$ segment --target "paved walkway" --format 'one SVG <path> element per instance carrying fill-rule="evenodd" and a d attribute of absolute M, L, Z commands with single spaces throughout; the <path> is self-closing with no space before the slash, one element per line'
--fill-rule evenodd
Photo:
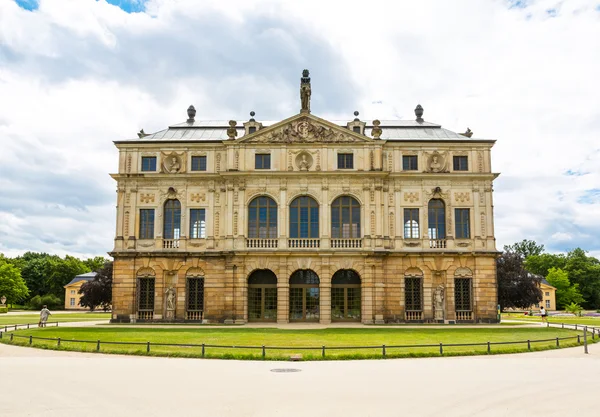
<path fill-rule="evenodd" d="M 593 402 L 577 400 L 583 398 L 596 398 L 600 368 L 600 345 L 590 346 L 591 355 L 584 355 L 581 347 L 567 349 L 511 355 L 364 361 L 288 362 L 232 361 L 140 357 L 49 351 L 0 344 L 0 386 L 2 415 L 14 417 L 61 417 L 68 416 L 89 417 L 124 416 L 131 417 L 200 416 L 219 417 L 270 416 L 353 417 L 418 416 L 444 417 L 491 416 L 597 417 L 600 412 Z M 300 369 L 300 372 L 275 373 L 272 369 Z"/>

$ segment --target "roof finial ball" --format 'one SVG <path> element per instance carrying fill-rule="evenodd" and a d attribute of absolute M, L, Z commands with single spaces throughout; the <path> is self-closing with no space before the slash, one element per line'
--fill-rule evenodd
<path fill-rule="evenodd" d="M 254 115 L 255 117 L 255 112 L 253 111 L 250 112 L 251 119 L 248 121 L 255 122 Z"/>
<path fill-rule="evenodd" d="M 354 115 L 355 117 L 354 121 L 360 121 L 358 117 L 359 116 L 359 112 L 358 111 L 354 111 Z"/>
<path fill-rule="evenodd" d="M 190 105 L 188 109 L 187 110 L 188 119 L 187 122 L 189 123 L 193 123 L 196 113 L 196 111 L 193 105 Z"/>
<path fill-rule="evenodd" d="M 415 115 L 417 116 L 416 121 L 420 123 L 424 122 L 424 119 L 422 118 L 424 111 L 423 107 L 419 104 L 418 104 L 415 109 Z"/>

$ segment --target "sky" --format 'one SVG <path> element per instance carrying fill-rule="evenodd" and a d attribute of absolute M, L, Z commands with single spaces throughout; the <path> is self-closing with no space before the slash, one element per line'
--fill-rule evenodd
<path fill-rule="evenodd" d="M 492 170 L 501 174 L 494 184 L 495 229 L 498 247 L 531 238 L 553 253 L 580 247 L 599 257 L 600 249 L 600 0 L 408 0 L 333 1 L 209 0 L 0 0 L 0 252 L 12 257 L 32 250 L 86 257 L 105 254 L 112 249 L 115 229 L 116 183 L 108 175 L 117 171 L 117 151 L 112 141 L 133 138 L 142 127 L 148 134 L 187 119 L 186 108 L 193 103 L 197 120 L 245 119 L 253 109 L 258 120 L 281 120 L 298 112 L 298 84 L 302 69 L 310 68 L 312 80 L 312 112 L 325 119 L 350 120 L 357 109 L 362 120 L 399 118 L 412 119 L 418 102 L 425 108 L 424 119 L 460 133 L 471 127 L 476 137 L 497 140 L 492 153 Z"/>

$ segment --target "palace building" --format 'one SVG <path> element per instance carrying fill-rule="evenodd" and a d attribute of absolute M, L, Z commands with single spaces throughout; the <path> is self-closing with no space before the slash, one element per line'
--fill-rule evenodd
<path fill-rule="evenodd" d="M 423 119 L 423 107 L 416 106 L 414 120 L 360 121 L 358 111 L 350 121 L 327 121 L 310 113 L 311 84 L 308 70 L 304 70 L 300 85 L 301 112 L 280 122 L 256 121 L 252 111 L 249 121 L 197 121 L 194 106 L 187 108 L 188 120 L 149 135 L 140 130 L 138 138 L 114 142 L 119 151 L 119 172 L 111 175 L 117 183 L 117 219 L 114 251 L 113 322 L 172 321 L 242 323 L 258 321 L 283 323 L 302 321 L 326 324 L 340 320 L 367 323 L 406 322 L 495 322 L 497 301 L 496 256 L 493 216 L 492 184 L 497 175 L 491 171 L 491 149 L 495 140 L 473 138 L 471 130 L 458 134 Z"/>

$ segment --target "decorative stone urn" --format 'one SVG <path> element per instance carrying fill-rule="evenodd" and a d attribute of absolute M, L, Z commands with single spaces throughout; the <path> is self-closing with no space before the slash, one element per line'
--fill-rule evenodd
<path fill-rule="evenodd" d="M 1 306 L 5 306 L 5 305 L 7 298 L 5 296 L 1 296 L 3 297 L 0 297 L 0 304 Z"/>

